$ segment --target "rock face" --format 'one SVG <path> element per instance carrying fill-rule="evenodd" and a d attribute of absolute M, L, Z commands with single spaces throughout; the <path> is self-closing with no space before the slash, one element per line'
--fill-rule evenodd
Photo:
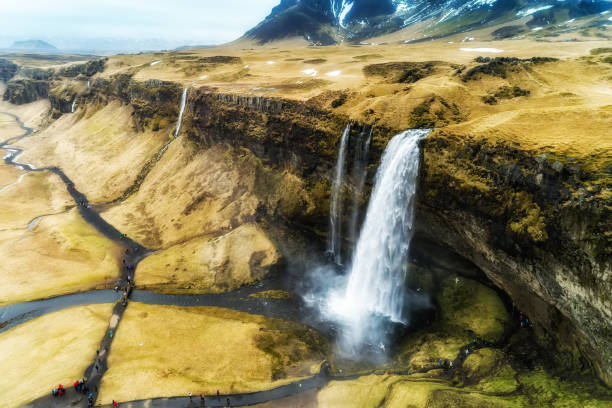
<path fill-rule="evenodd" d="M 396 31 L 416 23 L 429 21 L 427 37 L 465 31 L 474 28 L 482 28 L 483 24 L 491 22 L 499 23 L 532 16 L 526 26 L 540 26 L 549 24 L 562 23 L 566 17 L 573 18 L 597 14 L 612 7 L 609 1 L 601 0 L 590 1 L 572 0 L 561 1 L 549 0 L 530 0 L 524 1 L 508 0 L 322 0 L 281 0 L 280 4 L 272 10 L 271 14 L 255 28 L 247 32 L 246 36 L 265 42 L 299 35 L 312 43 L 327 44 L 346 39 L 355 41 Z"/>
<path fill-rule="evenodd" d="M 17 105 L 25 104 L 48 97 L 49 91 L 49 84 L 47 81 L 26 79 L 21 79 L 17 80 L 8 81 L 6 90 L 3 99 Z"/>
<path fill-rule="evenodd" d="M 434 239 L 448 245 L 480 267 L 492 280 L 509 294 L 518 308 L 527 314 L 534 323 L 541 341 L 552 349 L 551 358 L 559 366 L 575 370 L 591 363 L 604 382 L 612 383 L 612 307 L 610 294 L 612 290 L 612 266 L 610 257 L 611 199 L 602 192 L 601 182 L 604 175 L 588 174 L 580 170 L 579 162 L 569 165 L 542 157 L 533 157 L 527 152 L 506 146 L 467 141 L 439 131 L 424 142 L 419 215 L 421 228 Z"/>
<path fill-rule="evenodd" d="M 18 65 L 15 64 L 10 61 L 4 59 L 0 59 L 0 81 L 4 81 L 5 83 L 12 79 L 16 74 L 19 69 Z"/>

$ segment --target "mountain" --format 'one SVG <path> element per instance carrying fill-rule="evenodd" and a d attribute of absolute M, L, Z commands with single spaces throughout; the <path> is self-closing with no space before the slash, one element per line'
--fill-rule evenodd
<path fill-rule="evenodd" d="M 327 45 L 345 40 L 354 42 L 379 35 L 386 34 L 423 22 L 429 23 L 421 31 L 425 38 L 441 36 L 483 27 L 487 25 L 504 23 L 527 18 L 526 27 L 536 27 L 562 23 L 568 20 L 604 13 L 612 8 L 612 1 L 605 0 L 350 0 L 282 0 L 266 19 L 245 34 L 246 38 L 251 38 L 263 43 L 284 38 L 297 36 L 302 37 L 314 44 Z M 603 25 L 607 19 L 602 16 L 598 24 Z"/>
<path fill-rule="evenodd" d="M 56 47 L 44 41 L 40 40 L 27 40 L 23 41 L 15 41 L 10 48 L 13 51 L 39 51 L 46 52 L 44 51 L 52 52 L 57 50 Z"/>

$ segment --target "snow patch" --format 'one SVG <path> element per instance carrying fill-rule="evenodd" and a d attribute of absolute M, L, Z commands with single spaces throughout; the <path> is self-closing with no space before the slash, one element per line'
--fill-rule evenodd
<path fill-rule="evenodd" d="M 151 62 L 150 65 L 151 66 L 153 66 L 161 62 L 160 60 L 156 60 L 158 61 Z"/>
<path fill-rule="evenodd" d="M 313 77 L 317 75 L 318 73 L 318 71 L 314 69 L 308 69 L 301 71 L 304 74 L 309 76 L 313 76 Z"/>
<path fill-rule="evenodd" d="M 208 78 L 208 75 L 203 75 L 199 77 L 200 80 L 204 80 L 204 79 Z"/>
<path fill-rule="evenodd" d="M 340 70 L 335 70 L 337 71 L 332 71 L 325 74 L 328 76 L 330 76 L 335 77 L 340 75 L 342 71 Z"/>
<path fill-rule="evenodd" d="M 540 27 L 536 27 L 531 30 L 533 31 L 538 31 L 543 29 L 543 27 L 539 26 Z"/>
<path fill-rule="evenodd" d="M 548 5 L 544 6 L 531 8 L 517 12 L 516 16 L 523 17 L 528 16 L 537 12 L 544 10 L 549 9 L 553 7 L 552 5 Z"/>
<path fill-rule="evenodd" d="M 267 61 L 267 64 L 270 65 L 276 64 L 276 62 L 274 61 Z"/>

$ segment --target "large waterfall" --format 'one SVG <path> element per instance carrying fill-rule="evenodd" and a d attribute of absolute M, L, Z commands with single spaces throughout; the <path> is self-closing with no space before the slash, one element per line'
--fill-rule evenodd
<path fill-rule="evenodd" d="M 342 263 L 340 233 L 342 217 L 342 207 L 341 192 L 344 175 L 345 165 L 345 159 L 348 142 L 348 138 L 351 129 L 350 124 L 347 124 L 342 135 L 337 159 L 335 175 L 332 186 L 332 194 L 330 206 L 330 230 L 328 242 L 328 252 L 336 264 L 340 265 Z"/>
<path fill-rule="evenodd" d="M 350 221 L 349 230 L 349 238 L 351 242 L 355 243 L 357 235 L 357 228 L 360 212 L 360 202 L 367 175 L 367 167 L 369 155 L 369 150 L 373 129 L 372 127 L 369 128 L 369 132 L 365 126 L 364 127 L 358 138 L 355 148 L 353 172 L 353 180 L 354 184 L 353 197 L 353 208 Z M 363 139 L 366 133 L 368 135 L 365 141 Z"/>
<path fill-rule="evenodd" d="M 380 329 L 380 321 L 407 323 L 407 318 L 404 314 L 404 290 L 408 251 L 413 232 L 414 207 L 419 161 L 419 152 L 418 143 L 430 130 L 407 130 L 394 137 L 389 143 L 382 157 L 362 229 L 354 252 L 349 276 L 345 286 L 329 293 L 326 305 L 328 316 L 342 324 L 342 341 L 345 352 L 357 351 L 362 347 L 367 345 L 384 348 L 385 340 L 384 331 Z"/>
<path fill-rule="evenodd" d="M 183 91 L 181 99 L 180 109 L 179 112 L 178 123 L 174 134 L 175 138 L 178 137 L 181 128 L 183 115 L 186 103 L 188 88 L 190 87 L 186 86 Z"/>

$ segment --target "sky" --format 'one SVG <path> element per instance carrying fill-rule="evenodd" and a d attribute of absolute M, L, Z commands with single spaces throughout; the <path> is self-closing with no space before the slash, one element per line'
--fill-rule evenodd
<path fill-rule="evenodd" d="M 127 49 L 157 49 L 172 48 L 183 45 L 197 45 L 218 44 L 234 40 L 263 19 L 280 0 L 73 0 L 2 0 L 0 15 L 0 47 L 10 46 L 14 40 L 43 39 L 62 49 L 100 49 L 118 47 Z"/>

